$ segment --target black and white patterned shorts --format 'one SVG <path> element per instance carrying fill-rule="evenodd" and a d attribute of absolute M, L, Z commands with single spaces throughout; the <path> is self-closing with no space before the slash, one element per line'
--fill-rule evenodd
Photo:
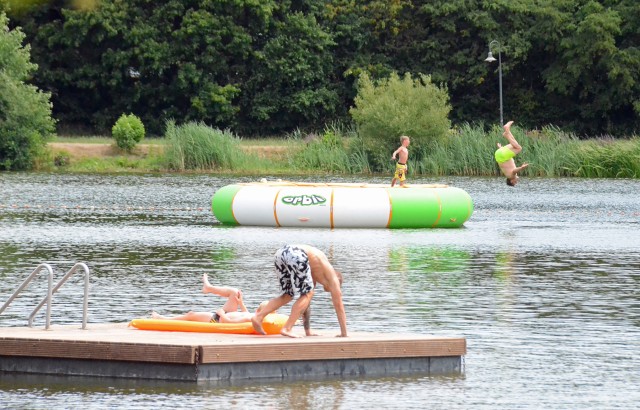
<path fill-rule="evenodd" d="M 304 295 L 312 291 L 314 287 L 310 269 L 308 256 L 304 250 L 296 246 L 286 245 L 275 252 L 275 267 L 278 277 L 282 293 L 294 297 L 298 294 Z"/>

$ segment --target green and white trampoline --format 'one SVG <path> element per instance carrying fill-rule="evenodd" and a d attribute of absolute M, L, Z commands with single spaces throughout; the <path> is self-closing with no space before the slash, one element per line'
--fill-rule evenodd
<path fill-rule="evenodd" d="M 462 226 L 470 217 L 473 211 L 473 203 L 468 193 L 459 188 L 435 184 L 409 185 L 398 187 L 380 184 L 336 183 L 305 183 L 263 180 L 262 182 L 242 183 L 224 186 L 215 192 L 212 199 L 212 209 L 215 216 L 222 224 L 279 227 L 372 228 L 453 228 Z"/>

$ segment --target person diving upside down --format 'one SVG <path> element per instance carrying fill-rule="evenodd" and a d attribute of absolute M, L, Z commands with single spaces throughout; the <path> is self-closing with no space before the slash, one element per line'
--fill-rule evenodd
<path fill-rule="evenodd" d="M 518 182 L 519 178 L 517 174 L 529 166 L 527 163 L 523 163 L 520 167 L 517 167 L 513 158 L 522 151 L 522 148 L 513 136 L 510 129 L 514 121 L 510 121 L 503 126 L 504 130 L 503 135 L 510 143 L 503 147 L 500 143 L 496 143 L 498 148 L 495 152 L 494 156 L 502 172 L 506 177 L 506 184 L 510 186 L 515 186 Z"/>

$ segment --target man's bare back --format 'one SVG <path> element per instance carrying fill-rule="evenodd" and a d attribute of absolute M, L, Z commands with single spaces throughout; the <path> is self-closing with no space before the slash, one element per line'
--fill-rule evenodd
<path fill-rule="evenodd" d="M 309 259 L 309 263 L 311 270 L 311 274 L 314 281 L 321 284 L 326 291 L 330 292 L 331 289 L 337 285 L 340 289 L 340 284 L 335 270 L 324 253 L 320 250 L 314 247 L 307 245 L 295 245 L 301 248 L 306 252 Z"/>
<path fill-rule="evenodd" d="M 346 321 L 346 315 L 342 300 L 342 294 L 341 290 L 342 280 L 341 274 L 335 270 L 325 254 L 321 250 L 309 245 L 296 245 L 304 250 L 308 257 L 311 274 L 313 281 L 322 285 L 325 292 L 329 292 L 336 312 L 341 329 L 341 336 L 347 336 Z"/>
<path fill-rule="evenodd" d="M 347 337 L 346 315 L 342 299 L 342 275 L 335 270 L 324 253 L 315 247 L 307 245 L 287 245 L 276 252 L 276 272 L 285 272 L 286 276 L 279 279 L 283 292 L 280 296 L 270 299 L 264 307 L 264 311 L 256 312 L 252 319 L 254 329 L 261 334 L 265 334 L 261 324 L 266 312 L 277 309 L 292 300 L 295 293 L 291 287 L 298 283 L 305 284 L 307 279 L 313 282 L 313 286 L 309 283 L 310 290 L 300 291 L 300 295 L 293 305 L 289 318 L 281 330 L 282 335 L 290 337 L 301 337 L 291 331 L 296 321 L 302 315 L 306 336 L 314 336 L 310 328 L 310 310 L 309 305 L 314 294 L 315 283 L 320 283 L 326 292 L 330 292 L 332 301 L 340 326 L 341 332 L 339 336 Z M 295 281 L 291 278 L 292 284 L 283 278 L 290 276 L 302 275 Z M 293 275 L 289 272 L 296 272 Z M 291 260 L 292 256 L 296 260 Z"/>

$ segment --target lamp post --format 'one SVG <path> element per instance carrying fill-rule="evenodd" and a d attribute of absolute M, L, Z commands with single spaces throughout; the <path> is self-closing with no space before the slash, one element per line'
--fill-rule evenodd
<path fill-rule="evenodd" d="M 498 49 L 499 79 L 499 91 L 500 113 L 500 126 L 504 125 L 503 116 L 503 103 L 502 80 L 501 57 L 501 50 L 500 43 L 496 40 L 494 40 L 489 43 L 489 50 L 488 55 L 485 61 L 491 63 L 497 60 L 493 57 L 491 46 L 495 43 Z"/>

